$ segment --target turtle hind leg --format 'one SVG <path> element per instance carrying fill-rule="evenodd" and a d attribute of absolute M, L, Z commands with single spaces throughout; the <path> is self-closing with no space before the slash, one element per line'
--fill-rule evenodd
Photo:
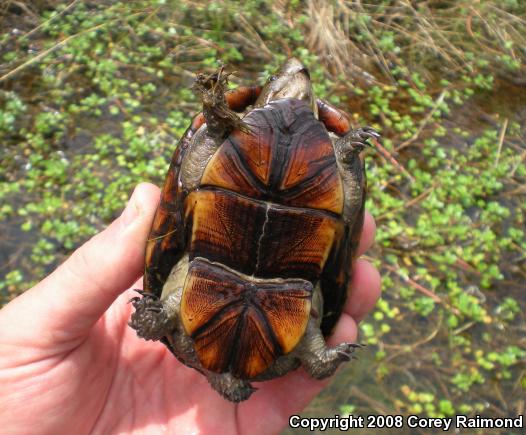
<path fill-rule="evenodd" d="M 146 340 L 159 340 L 170 333 L 173 329 L 173 325 L 163 307 L 162 303 L 156 295 L 142 291 L 138 291 L 143 297 L 135 297 L 130 300 L 135 310 L 130 319 L 129 326 L 136 330 L 138 336 Z"/>
<path fill-rule="evenodd" d="M 313 319 L 310 319 L 305 336 L 301 344 L 302 347 L 298 355 L 302 365 L 311 376 L 316 379 L 323 379 L 333 375 L 336 370 L 341 363 L 346 361 L 350 361 L 355 348 L 362 347 L 359 344 L 343 343 L 333 347 L 328 347 L 319 327 Z"/>
<path fill-rule="evenodd" d="M 232 130 L 237 129 L 247 131 L 248 127 L 243 122 L 229 106 L 226 99 L 225 94 L 228 82 L 228 74 L 223 74 L 223 67 L 216 73 L 207 75 L 201 74 L 197 74 L 193 88 L 202 101 L 203 105 L 203 114 L 206 121 L 208 135 L 215 138 L 226 138 Z"/>
<path fill-rule="evenodd" d="M 229 373 L 223 373 L 219 374 L 217 373 L 207 372 L 207 379 L 211 386 L 222 396 L 231 402 L 238 403 L 242 401 L 247 400 L 256 389 L 248 381 L 236 378 Z"/>

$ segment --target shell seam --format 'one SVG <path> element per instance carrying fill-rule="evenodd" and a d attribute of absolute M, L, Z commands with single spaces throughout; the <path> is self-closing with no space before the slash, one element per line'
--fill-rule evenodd
<path fill-rule="evenodd" d="M 267 202 L 267 204 L 265 204 L 265 220 L 262 227 L 262 231 L 261 235 L 258 240 L 257 245 L 257 250 L 256 263 L 253 275 L 252 276 L 256 273 L 259 268 L 260 255 L 261 247 L 261 243 L 265 234 L 265 232 L 266 226 L 269 220 L 269 212 L 270 206 Z"/>

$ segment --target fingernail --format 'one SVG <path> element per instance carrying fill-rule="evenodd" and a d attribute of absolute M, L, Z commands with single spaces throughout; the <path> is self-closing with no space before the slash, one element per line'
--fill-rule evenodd
<path fill-rule="evenodd" d="M 128 226 L 139 216 L 140 212 L 138 205 L 135 199 L 135 189 L 128 202 L 126 207 L 122 213 L 121 218 L 124 226 Z"/>

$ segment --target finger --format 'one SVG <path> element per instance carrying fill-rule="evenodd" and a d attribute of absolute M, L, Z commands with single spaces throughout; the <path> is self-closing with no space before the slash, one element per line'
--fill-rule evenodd
<path fill-rule="evenodd" d="M 60 342 L 66 342 L 74 338 L 84 336 L 107 309 L 119 294 L 132 285 L 142 272 L 144 260 L 144 248 L 159 198 L 159 189 L 151 184 L 140 184 L 135 189 L 123 213 L 103 231 L 92 238 L 78 249 L 48 277 L 8 305 L 9 313 L 16 317 L 17 330 L 34 334 L 39 333 L 39 339 Z M 24 325 L 24 320 L 31 325 Z"/>
<path fill-rule="evenodd" d="M 330 379 L 320 381 L 310 377 L 303 369 L 291 372 L 284 377 L 254 385 L 259 389 L 249 400 L 238 405 L 238 428 L 240 433 L 264 434 L 273 433 L 278 433 L 288 425 L 290 416 L 300 413 L 328 383 Z M 355 342 L 357 338 L 357 326 L 353 319 L 343 313 L 336 327 L 333 335 L 329 341 L 330 346 L 343 342 Z"/>
<path fill-rule="evenodd" d="M 375 221 L 371 214 L 366 210 L 364 217 L 364 223 L 362 233 L 360 240 L 359 245 L 357 252 L 357 257 L 362 255 L 373 245 L 376 230 L 376 226 Z"/>
<path fill-rule="evenodd" d="M 344 312 L 338 321 L 336 326 L 332 335 L 328 338 L 327 343 L 330 346 L 334 346 L 344 342 L 348 342 L 352 343 L 356 342 L 358 334 L 358 329 L 356 321 L 345 313 Z"/>
<path fill-rule="evenodd" d="M 369 262 L 362 259 L 355 261 L 352 281 L 349 287 L 349 296 L 343 311 L 348 314 L 357 322 L 361 321 L 374 307 L 381 293 L 381 278 L 377 269 Z"/>

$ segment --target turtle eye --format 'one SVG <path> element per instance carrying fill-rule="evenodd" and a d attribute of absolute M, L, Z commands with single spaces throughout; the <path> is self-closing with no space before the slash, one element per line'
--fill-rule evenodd
<path fill-rule="evenodd" d="M 277 76 L 275 75 L 273 75 L 269 77 L 268 82 L 272 82 L 276 80 L 277 78 Z"/>

